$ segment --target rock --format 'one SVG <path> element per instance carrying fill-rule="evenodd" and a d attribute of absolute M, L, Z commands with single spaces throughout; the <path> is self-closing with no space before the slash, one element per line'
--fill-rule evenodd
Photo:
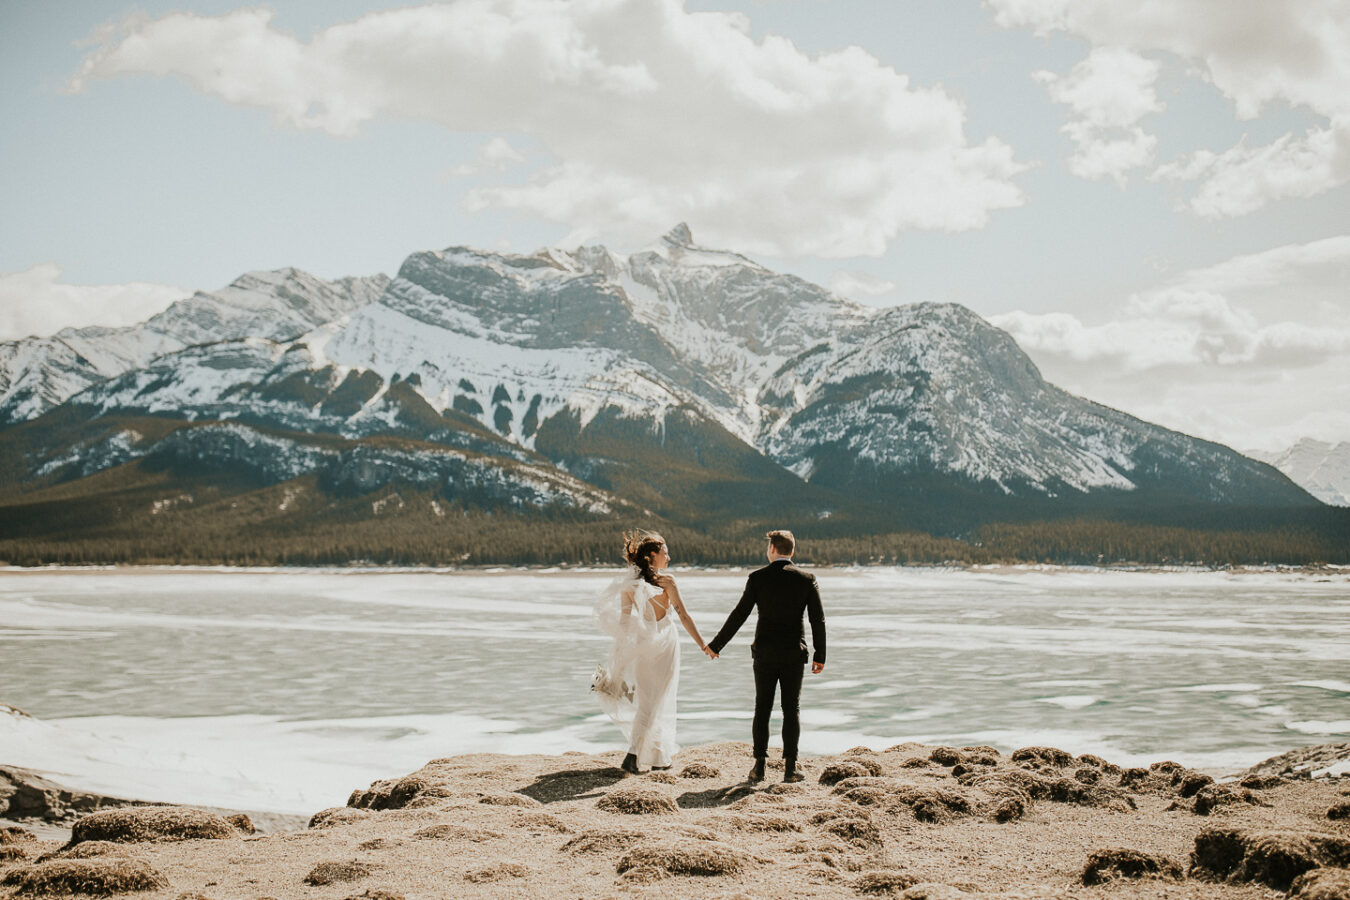
<path fill-rule="evenodd" d="M 1069 766 L 1074 760 L 1074 756 L 1058 748 L 1042 747 L 1027 747 L 1015 750 L 1011 757 L 1013 763 L 1029 762 L 1035 765 L 1044 765 L 1062 768 Z"/>
<path fill-rule="evenodd" d="M 1177 862 L 1163 856 L 1126 848 L 1115 847 L 1094 851 L 1090 856 L 1079 878 L 1081 883 L 1088 886 L 1100 884 L 1119 878 L 1137 879 L 1146 877 L 1179 880 L 1183 877 L 1182 868 Z"/>
<path fill-rule="evenodd" d="M 519 863 L 504 861 L 467 872 L 464 876 L 466 880 L 475 883 L 482 883 L 499 881 L 508 879 L 525 877 L 532 873 L 529 867 Z"/>
<path fill-rule="evenodd" d="M 658 815 L 678 813 L 678 806 L 675 800 L 667 794 L 657 789 L 640 787 L 618 789 L 602 797 L 596 804 L 597 808 L 611 812 L 632 815 Z"/>
<path fill-rule="evenodd" d="M 249 816 L 243 813 L 239 813 L 226 816 L 226 820 L 240 832 L 246 834 L 252 834 L 256 833 L 257 829 Z"/>
<path fill-rule="evenodd" d="M 713 841 L 679 841 L 674 843 L 647 844 L 636 847 L 619 859 L 616 870 L 622 874 L 634 869 L 650 869 L 663 874 L 674 875 L 715 876 L 740 874 L 749 867 L 752 860 L 747 854 L 727 844 Z"/>
<path fill-rule="evenodd" d="M 71 844 L 94 840 L 120 842 L 175 841 L 206 839 L 234 839 L 239 834 L 234 826 L 220 815 L 195 808 L 168 806 L 145 806 L 97 812 L 77 820 L 72 827 Z"/>
<path fill-rule="evenodd" d="M 142 859 L 121 857 L 107 857 L 91 859 L 57 859 L 15 869 L 8 873 L 0 883 L 15 888 L 12 896 L 17 897 L 68 894 L 103 895 L 168 889 L 168 879 Z"/>
<path fill-rule="evenodd" d="M 823 785 L 834 785 L 846 779 L 870 776 L 870 770 L 859 762 L 850 760 L 829 765 L 820 774 L 818 782 Z"/>
<path fill-rule="evenodd" d="M 682 767 L 678 777 L 690 779 L 711 779 L 720 777 L 721 771 L 717 768 L 713 766 L 701 763 L 692 763 Z"/>
<path fill-rule="evenodd" d="M 353 881 L 373 874 L 379 868 L 372 864 L 352 860 L 350 861 L 328 861 L 320 863 L 311 869 L 304 880 L 305 883 L 316 886 L 323 886 L 337 883 Z"/>
<path fill-rule="evenodd" d="M 342 807 L 334 807 L 320 811 L 312 816 L 308 824 L 308 828 L 325 828 L 333 826 L 350 824 L 368 818 L 371 813 L 364 808 Z"/>
<path fill-rule="evenodd" d="M 1289 896 L 1301 900 L 1347 900 L 1350 896 L 1350 871 L 1340 868 L 1317 868 L 1300 875 L 1291 884 Z"/>
<path fill-rule="evenodd" d="M 17 767 L 0 766 L 0 818 L 15 820 L 38 820 L 55 823 L 69 822 L 79 816 L 104 808 L 151 805 L 144 803 L 67 789 L 37 772 Z"/>
<path fill-rule="evenodd" d="M 855 889 L 861 893 L 877 895 L 884 894 L 899 896 L 905 890 L 920 883 L 918 876 L 902 869 L 889 868 L 871 870 L 861 874 L 854 884 Z"/>
<path fill-rule="evenodd" d="M 1287 777 L 1326 777 L 1331 774 L 1333 769 L 1344 771 L 1346 763 L 1350 762 L 1350 742 L 1303 747 L 1267 759 L 1246 770 L 1244 775 L 1275 775 Z"/>
<path fill-rule="evenodd" d="M 964 757 L 962 753 L 953 747 L 944 746 L 933 749 L 928 758 L 933 762 L 945 766 L 953 766 L 964 761 Z"/>

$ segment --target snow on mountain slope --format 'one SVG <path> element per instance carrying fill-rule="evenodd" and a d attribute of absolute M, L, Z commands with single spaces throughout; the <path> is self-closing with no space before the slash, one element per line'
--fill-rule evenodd
<path fill-rule="evenodd" d="M 1350 441 L 1336 444 L 1304 438 L 1285 450 L 1273 452 L 1252 452 L 1247 455 L 1273 465 L 1314 496 L 1326 503 L 1338 506 L 1350 506 Z"/>
<path fill-rule="evenodd" d="M 339 289 L 290 270 L 246 276 L 224 291 L 178 303 L 145 326 L 184 343 L 215 334 L 216 342 L 185 347 L 90 389 L 77 399 L 105 411 L 171 412 L 186 418 L 259 421 L 294 431 L 321 431 L 354 439 L 383 434 L 401 435 L 531 464 L 543 464 L 534 440 L 544 422 L 567 420 L 559 434 L 580 445 L 594 417 L 605 411 L 605 441 L 659 442 L 672 411 L 696 434 L 700 418 L 716 426 L 717 440 L 740 441 L 799 476 L 833 490 L 885 497 L 945 485 L 1006 496 L 1121 495 L 1145 489 L 1177 500 L 1280 505 L 1312 504 L 1313 500 L 1276 471 L 1225 448 L 1151 425 L 1049 386 L 1011 338 L 962 306 L 929 303 L 883 309 L 861 307 L 792 276 L 775 273 L 735 253 L 699 247 L 681 225 L 649 248 L 625 257 L 598 246 L 514 256 L 459 247 L 411 254 L 384 289 L 373 279 Z M 576 465 L 576 455 L 551 440 L 552 463 Z M 614 415 L 635 424 L 613 430 Z"/>
<path fill-rule="evenodd" d="M 92 385 L 147 364 L 158 357 L 197 344 L 254 336 L 275 339 L 291 338 L 374 300 L 388 284 L 388 277 L 348 278 L 329 283 L 293 268 L 269 272 L 250 272 L 217 292 L 201 292 L 177 302 L 141 325 L 118 328 L 94 327 L 64 330 L 51 337 L 0 342 L 0 424 L 31 419 Z"/>

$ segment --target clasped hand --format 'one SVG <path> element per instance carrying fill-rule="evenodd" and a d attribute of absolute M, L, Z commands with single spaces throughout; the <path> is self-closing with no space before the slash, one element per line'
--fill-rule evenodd
<path fill-rule="evenodd" d="M 713 651 L 709 646 L 705 645 L 702 648 L 702 650 L 710 659 L 715 660 L 721 656 L 717 652 Z"/>

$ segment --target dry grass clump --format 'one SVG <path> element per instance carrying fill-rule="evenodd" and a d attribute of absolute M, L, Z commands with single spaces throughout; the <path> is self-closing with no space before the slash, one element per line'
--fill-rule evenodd
<path fill-rule="evenodd" d="M 246 834 L 253 834 L 257 832 L 257 829 L 249 816 L 244 813 L 237 813 L 226 817 L 226 820 L 239 831 Z"/>
<path fill-rule="evenodd" d="M 0 845 L 0 864 L 6 863 L 18 860 L 26 859 L 28 854 L 26 848 L 16 845 Z"/>
<path fill-rule="evenodd" d="M 531 870 L 525 865 L 513 862 L 503 861 L 470 871 L 465 874 L 465 879 L 474 883 L 480 883 L 500 881 L 505 879 L 525 877 L 531 874 Z"/>
<path fill-rule="evenodd" d="M 1350 896 L 1350 871 L 1340 868 L 1318 868 L 1305 873 L 1294 880 L 1290 889 L 1290 897 L 1302 900 L 1344 900 Z"/>
<path fill-rule="evenodd" d="M 905 889 L 900 895 L 901 900 L 966 900 L 971 896 L 960 889 L 949 885 L 931 882 L 924 882 Z"/>
<path fill-rule="evenodd" d="M 696 779 L 710 779 L 720 777 L 722 771 L 714 766 L 697 762 L 686 765 L 679 772 L 679 778 Z"/>
<path fill-rule="evenodd" d="M 1238 783 L 1241 787 L 1254 790 L 1266 790 L 1287 785 L 1290 781 L 1278 775 L 1271 775 L 1249 774 L 1242 778 Z"/>
<path fill-rule="evenodd" d="M 1333 805 L 1326 811 L 1326 818 L 1330 820 L 1343 820 L 1350 819 L 1350 802 L 1344 802 Z"/>
<path fill-rule="evenodd" d="M 490 792 L 482 794 L 478 799 L 479 804 L 499 806 L 538 807 L 542 805 L 538 800 L 518 793 L 506 792 Z"/>
<path fill-rule="evenodd" d="M 992 821 L 999 823 L 1006 823 L 1018 820 L 1025 816 L 1027 809 L 1027 803 L 1019 797 L 1009 796 L 997 800 L 990 810 L 989 816 Z"/>
<path fill-rule="evenodd" d="M 229 839 L 237 837 L 238 832 L 230 822 L 217 814 L 194 808 L 167 806 L 147 806 L 100 811 L 76 820 L 72 829 L 71 844 L 95 840 L 119 842 L 173 841 L 204 839 Z"/>
<path fill-rule="evenodd" d="M 1254 881 L 1279 890 L 1288 890 L 1296 878 L 1318 867 L 1345 867 L 1350 865 L 1350 839 L 1332 835 L 1283 831 L 1265 832 L 1246 832 L 1238 829 L 1208 828 L 1197 835 L 1191 858 L 1191 875 L 1209 880 Z"/>
<path fill-rule="evenodd" d="M 0 830 L 0 846 L 26 844 L 37 841 L 36 835 L 24 828 L 17 826 L 2 826 Z"/>
<path fill-rule="evenodd" d="M 859 761 L 849 760 L 828 765 L 821 773 L 817 781 L 823 785 L 830 786 L 849 779 L 868 777 L 873 773 Z"/>
<path fill-rule="evenodd" d="M 929 755 L 929 760 L 940 765 L 949 767 L 964 762 L 965 758 L 963 753 L 955 748 L 947 746 L 938 746 Z"/>
<path fill-rule="evenodd" d="M 312 829 L 351 824 L 369 817 L 370 813 L 367 809 L 348 807 L 332 807 L 313 814 L 307 826 Z"/>
<path fill-rule="evenodd" d="M 317 864 L 306 876 L 303 882 L 316 886 L 323 886 L 337 883 L 353 881 L 373 874 L 379 867 L 373 864 L 353 860 L 349 861 L 328 861 Z"/>
<path fill-rule="evenodd" d="M 572 831 L 571 827 L 556 816 L 548 813 L 538 812 L 522 812 L 511 824 L 516 827 L 522 827 L 536 830 L 545 829 L 561 833 L 568 833 Z"/>
<path fill-rule="evenodd" d="M 898 896 L 905 890 L 919 883 L 919 877 L 902 869 L 889 868 L 871 870 L 861 874 L 854 884 L 857 891 L 864 894 Z"/>
<path fill-rule="evenodd" d="M 491 830 L 467 827 L 454 824 L 438 824 L 423 828 L 413 833 L 412 837 L 425 840 L 465 840 L 477 843 L 505 837 L 503 833 Z"/>
<path fill-rule="evenodd" d="M 801 832 L 800 824 L 794 820 L 786 817 L 763 814 L 744 814 L 731 817 L 728 821 L 735 829 L 751 832 Z"/>
<path fill-rule="evenodd" d="M 169 887 L 168 879 L 140 858 L 110 857 L 90 859 L 57 859 L 19 868 L 8 873 L 0 884 L 16 888 L 11 896 L 46 896 L 54 894 L 77 894 L 100 895 L 165 889 Z"/>
<path fill-rule="evenodd" d="M 1144 878 L 1160 878 L 1170 880 L 1180 880 L 1183 876 L 1182 867 L 1176 862 L 1163 856 L 1127 848 L 1115 847 L 1093 851 L 1079 877 L 1081 883 L 1088 886 L 1100 884 L 1119 878 L 1135 879 Z"/>
<path fill-rule="evenodd" d="M 68 845 L 53 853 L 47 858 L 81 859 L 98 857 L 110 855 L 125 855 L 129 849 L 123 844 L 100 840 L 92 840 L 73 845 Z"/>
<path fill-rule="evenodd" d="M 662 791 L 653 788 L 635 787 L 616 790 L 597 800 L 597 808 L 611 812 L 632 815 L 659 815 L 678 813 L 678 805 L 672 797 Z"/>
<path fill-rule="evenodd" d="M 562 845 L 561 850 L 570 853 L 600 853 L 627 850 L 645 837 L 644 833 L 638 831 L 614 829 L 586 829 Z"/>
<path fill-rule="evenodd" d="M 1013 752 L 1011 759 L 1014 763 L 1027 762 L 1034 765 L 1049 766 L 1057 768 L 1066 768 L 1074 762 L 1073 755 L 1061 749 L 1049 747 L 1024 747 Z"/>
<path fill-rule="evenodd" d="M 381 889 L 368 889 L 359 894 L 351 895 L 343 900 L 406 900 L 405 895 Z"/>
<path fill-rule="evenodd" d="M 837 817 L 825 821 L 821 826 L 822 832 L 834 835 L 855 846 L 865 849 L 881 848 L 883 841 L 882 836 L 878 828 L 870 820 L 859 817 Z"/>
<path fill-rule="evenodd" d="M 709 841 L 681 841 L 670 844 L 650 844 L 636 847 L 619 859 L 616 869 L 621 875 L 635 869 L 650 870 L 671 875 L 717 876 L 738 874 L 750 866 L 751 859 L 747 854 L 725 843 Z"/>

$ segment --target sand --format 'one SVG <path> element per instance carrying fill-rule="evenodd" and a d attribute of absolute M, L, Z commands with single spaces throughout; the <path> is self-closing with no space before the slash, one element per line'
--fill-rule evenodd
<path fill-rule="evenodd" d="M 92 838 L 65 849 L 50 833 L 13 837 L 9 858 L 0 860 L 0 897 L 42 896 L 44 871 L 69 880 L 72 872 L 96 889 L 103 871 L 117 895 L 150 898 L 467 898 L 690 897 L 709 898 L 898 897 L 955 900 L 965 897 L 1060 897 L 1275 898 L 1295 889 L 1303 900 L 1344 897 L 1350 860 L 1350 821 L 1327 812 L 1350 801 L 1350 779 L 1300 777 L 1293 767 L 1220 784 L 1172 763 L 1128 771 L 1096 757 L 1074 757 L 1048 747 L 1001 755 L 989 748 L 939 748 L 914 744 L 808 759 L 803 784 L 781 784 L 782 768 L 772 760 L 767 781 L 748 784 L 749 745 L 723 742 L 684 750 L 671 770 L 627 777 L 617 766 L 621 754 L 542 756 L 471 755 L 438 760 L 403 778 L 357 788 L 346 806 L 316 812 L 311 828 L 274 834 L 221 828 L 218 819 L 141 807 L 74 829 Z"/>

